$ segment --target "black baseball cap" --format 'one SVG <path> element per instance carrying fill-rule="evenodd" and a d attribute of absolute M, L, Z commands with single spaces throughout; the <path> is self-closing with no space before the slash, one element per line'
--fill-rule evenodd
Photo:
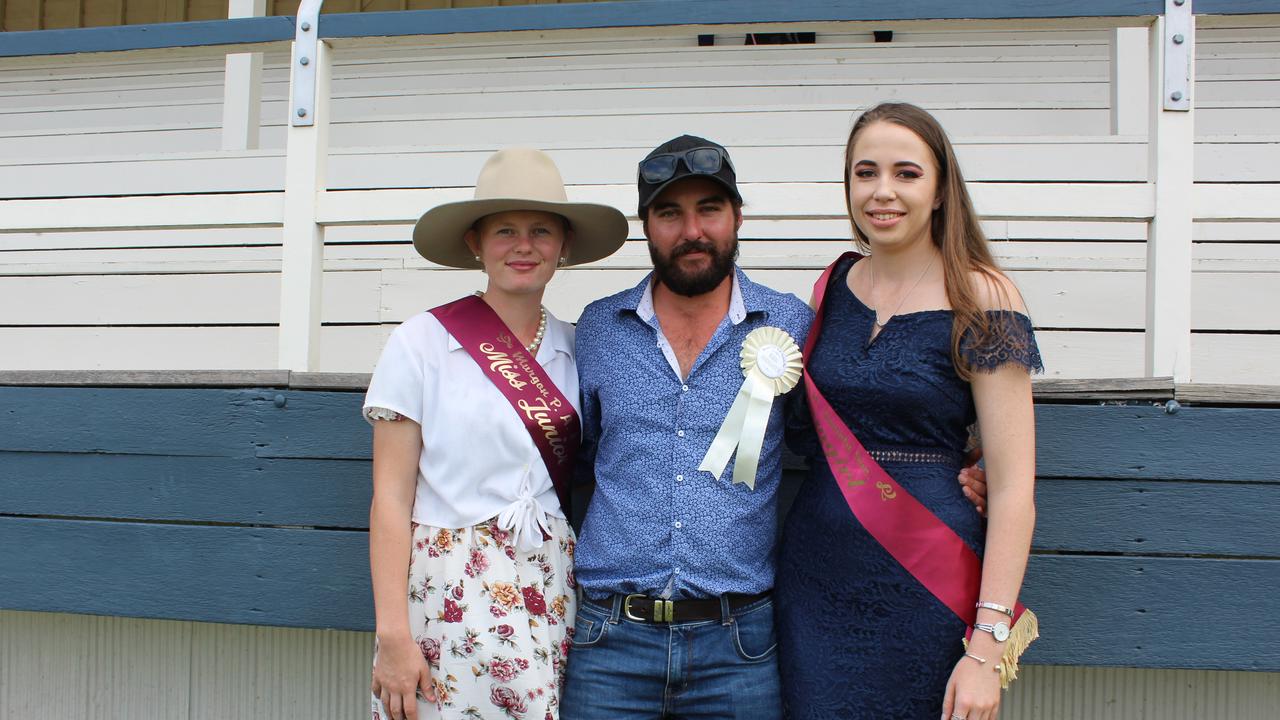
<path fill-rule="evenodd" d="M 646 217 L 648 205 L 669 185 L 687 177 L 703 177 L 717 182 L 724 187 L 733 201 L 740 205 L 743 201 L 736 185 L 736 173 L 728 152 L 719 144 L 697 136 L 683 135 L 660 145 L 653 150 L 639 163 L 637 180 L 639 196 L 638 216 L 642 218 Z"/>

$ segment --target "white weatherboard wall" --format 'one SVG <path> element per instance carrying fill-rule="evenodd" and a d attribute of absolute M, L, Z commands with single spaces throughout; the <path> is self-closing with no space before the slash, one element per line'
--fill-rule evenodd
<path fill-rule="evenodd" d="M 310 630 L 28 612 L 0 611 L 0 719 L 11 720 L 47 715 L 53 703 L 59 720 L 113 720 L 117 718 L 184 718 L 202 720 L 296 717 L 318 720 L 346 720 L 367 716 L 372 633 Z M 1063 667 L 1027 665 L 1004 699 L 1000 715 L 1003 720 L 1272 720 L 1280 703 L 1280 673 Z"/>
<path fill-rule="evenodd" d="M 651 146 L 685 131 L 724 142 L 734 155 L 747 204 L 741 262 L 756 279 L 806 298 L 817 270 L 849 246 L 840 185 L 843 140 L 857 110 L 886 99 L 914 101 L 935 113 L 951 133 L 995 250 L 1026 295 L 1051 378 L 1142 376 L 1147 231 L 1155 197 L 1148 179 L 1146 124 L 1123 118 L 1112 135 L 1112 28 L 1098 21 L 809 24 L 778 29 L 817 31 L 816 45 L 742 46 L 742 29 L 717 26 L 715 47 L 697 47 L 698 28 L 567 31 L 334 41 L 328 180 L 317 209 L 327 234 L 318 370 L 368 372 L 389 329 L 410 315 L 483 285 L 481 274 L 439 269 L 415 256 L 408 239 L 413 218 L 435 203 L 467 198 L 484 157 L 503 146 L 532 144 L 554 155 L 575 198 L 607 202 L 634 214 L 634 164 Z M 221 150 L 224 50 L 198 48 L 0 61 L 0 304 L 0 369 L 255 369 L 277 367 L 288 46 L 264 45 L 260 150 Z M 1280 369 L 1268 359 L 1280 350 L 1280 202 L 1280 19 L 1200 18 L 1196 34 L 1195 243 L 1192 279 L 1192 381 L 1280 384 Z M 587 301 L 638 282 L 650 263 L 636 222 L 631 244 L 603 263 L 558 274 L 547 303 L 562 318 L 574 320 Z M 895 29 L 893 43 L 872 43 L 871 29 Z M 1132 66 L 1119 74 L 1133 86 Z"/>
<path fill-rule="evenodd" d="M 1195 179 L 1200 193 L 1196 205 L 1197 220 L 1194 227 L 1192 294 L 1192 358 L 1194 379 L 1206 382 L 1249 382 L 1280 383 L 1280 365 L 1275 360 L 1280 347 L 1280 225 L 1280 105 L 1280 22 L 1273 19 L 1267 27 L 1255 27 L 1244 19 L 1198 25 L 1196 32 L 1197 53 Z M 1260 214 L 1270 210 L 1270 221 L 1260 222 L 1254 213 L 1242 208 L 1247 203 Z"/>

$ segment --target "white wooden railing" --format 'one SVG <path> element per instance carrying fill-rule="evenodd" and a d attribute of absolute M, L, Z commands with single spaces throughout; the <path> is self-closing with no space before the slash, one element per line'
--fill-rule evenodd
<path fill-rule="evenodd" d="M 822 37 L 856 38 L 886 24 L 828 22 L 645 29 L 587 29 L 423 37 L 419 41 L 337 38 L 285 56 L 280 44 L 233 46 L 221 54 L 224 80 L 212 125 L 202 109 L 170 102 L 172 124 L 146 138 L 146 123 L 125 127 L 117 109 L 86 109 L 82 128 L 18 136 L 61 115 L 54 107 L 0 114 L 0 210 L 0 369 L 43 369 L 4 360 L 6 327 L 69 326 L 82 316 L 96 329 L 184 324 L 182 308 L 126 311 L 19 306 L 15 301 L 41 291 L 73 296 L 73 276 L 237 272 L 278 274 L 279 287 L 247 282 L 238 315 L 211 324 L 254 326 L 257 338 L 274 345 L 276 368 L 368 371 L 375 348 L 334 366 L 321 343 L 378 343 L 377 332 L 349 340 L 354 325 L 378 329 L 478 281 L 418 260 L 407 247 L 408 225 L 434 204 L 465 198 L 483 155 L 508 142 L 544 145 L 556 156 L 576 196 L 634 211 L 633 162 L 664 133 L 687 128 L 725 141 L 740 162 L 748 204 L 742 260 L 768 281 L 798 293 L 847 238 L 836 159 L 843 125 L 865 99 L 921 97 L 952 129 L 977 205 L 1007 266 L 1021 282 L 1044 339 L 1071 366 L 1067 378 L 1124 374 L 1232 382 L 1239 355 L 1251 355 L 1243 382 L 1280 384 L 1263 355 L 1280 346 L 1280 324 L 1269 309 L 1280 273 L 1280 141 L 1266 128 L 1273 101 L 1235 126 L 1222 120 L 1221 98 L 1209 100 L 1212 121 L 1198 132 L 1197 25 L 1247 44 L 1280 43 L 1280 15 L 1257 16 L 1245 23 L 1191 15 L 1191 3 L 1166 2 L 1165 15 L 1013 21 L 897 21 L 901 41 L 885 47 L 838 39 L 828 46 L 759 48 L 685 47 L 678 38 L 769 29 L 817 29 Z M 1052 97 L 1084 73 L 1068 38 L 1041 50 L 1073 66 L 1059 78 L 1007 76 L 1008 91 L 990 92 L 985 112 L 1004 118 L 1024 109 L 1041 125 L 995 135 L 963 102 L 974 72 L 1001 78 L 1004 56 L 1058 30 L 1108 37 L 1107 93 L 1085 104 L 1104 107 L 1105 123 L 1070 133 L 1083 101 Z M 583 302 L 638 279 L 648 261 L 635 223 L 631 244 L 599 265 L 559 275 L 554 310 L 572 319 Z M 97 263 L 97 257 L 135 257 L 146 247 L 177 247 L 173 234 L 237 229 L 253 237 L 226 267 L 185 252 L 180 260 Z M 939 47 L 1005 33 L 1031 35 L 951 73 L 933 67 L 926 85 L 913 85 L 914 60 L 947 57 Z M 1274 73 L 1209 57 L 1244 68 L 1217 85 L 1255 97 L 1275 83 Z M 357 296 L 378 295 L 373 307 L 349 312 L 351 271 L 381 271 Z M 0 60 L 14 78 L 74 65 L 74 60 Z M 808 92 L 805 71 L 833 87 L 866 75 L 866 89 Z M 1208 355 L 1194 330 L 1227 334 L 1231 349 Z M 306 3 L 303 38 L 324 37 L 317 4 Z M 261 0 L 232 0 L 233 15 L 261 14 Z M 164 63 L 211 56 L 206 49 L 163 55 Z M 383 238 L 384 255 L 359 254 L 366 238 Z M 447 66 L 456 77 L 438 82 L 422 74 Z M 1050 242 L 1022 242 L 1022 238 L 1070 239 L 1069 253 Z M 299 92 L 315 101 L 305 117 L 297 116 Z M 410 103 L 394 91 L 400 81 L 417 89 Z M 516 97 L 530 109 L 510 110 L 495 98 Z M 1185 80 L 1186 93 L 1175 102 L 1167 84 Z M 137 73 L 123 60 L 100 73 Z M 423 283 L 422 297 L 406 300 L 409 283 Z M 802 72 L 785 70 L 800 57 L 813 58 Z M 211 146 L 189 143 L 221 128 Z M 367 92 L 352 89 L 362 76 L 375 79 Z M 643 94 L 639 110 L 615 104 Z M 650 66 L 631 70 L 651 45 Z M 81 369 L 119 366 L 89 358 Z M 155 60 L 143 51 L 109 56 Z M 300 73 L 315 78 L 314 96 L 300 79 Z M 119 157 L 103 149 L 121 136 Z M 341 87 L 330 87 L 336 63 Z M 280 89 L 286 66 L 291 89 Z"/>

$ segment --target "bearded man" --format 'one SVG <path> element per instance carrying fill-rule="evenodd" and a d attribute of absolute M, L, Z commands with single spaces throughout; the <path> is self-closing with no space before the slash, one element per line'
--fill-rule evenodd
<path fill-rule="evenodd" d="M 744 338 L 756 328 L 775 326 L 802 343 L 813 315 L 801 300 L 752 282 L 736 265 L 742 200 L 728 151 L 712 141 L 685 135 L 655 148 L 639 165 L 639 209 L 655 270 L 636 287 L 591 304 L 578 321 L 576 345 L 582 396 L 583 443 L 579 466 L 596 484 L 575 555 L 576 575 L 582 591 L 561 711 L 564 719 L 689 717 L 766 719 L 781 717 L 771 594 L 773 583 L 785 402 L 772 404 L 753 488 L 731 481 L 732 463 L 720 477 L 698 469 L 743 381 L 739 356 Z"/>

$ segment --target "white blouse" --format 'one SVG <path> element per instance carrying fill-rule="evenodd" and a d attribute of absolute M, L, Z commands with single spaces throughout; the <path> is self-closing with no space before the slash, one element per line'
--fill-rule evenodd
<path fill-rule="evenodd" d="M 423 312 L 406 321 L 392 333 L 377 364 L 364 403 L 365 417 L 372 423 L 381 407 L 412 419 L 421 426 L 422 444 L 412 518 L 416 523 L 445 528 L 464 528 L 497 516 L 500 527 L 513 531 L 518 548 L 525 552 L 542 546 L 545 514 L 564 517 L 547 468 L 524 423 L 499 389 L 484 375 L 469 353 L 446 331 L 433 314 Z M 578 378 L 573 356 L 574 328 L 548 314 L 546 332 L 535 358 L 564 395 L 580 413 Z"/>

